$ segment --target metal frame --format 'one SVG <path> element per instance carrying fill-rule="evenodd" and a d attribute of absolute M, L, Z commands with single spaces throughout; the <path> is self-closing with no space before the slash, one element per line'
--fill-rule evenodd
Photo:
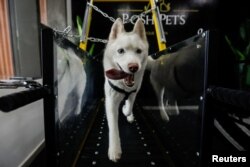
<path fill-rule="evenodd" d="M 204 76 L 204 89 L 202 100 L 203 102 L 201 107 L 203 112 L 202 115 L 201 139 L 201 146 L 200 157 L 201 155 L 200 167 L 207 166 L 211 157 L 209 157 L 211 148 L 212 146 L 212 135 L 213 123 L 214 115 L 212 112 L 211 107 L 213 102 L 212 102 L 211 98 L 207 94 L 207 89 L 212 85 L 219 85 L 216 83 L 218 80 L 216 73 L 217 75 L 218 66 L 217 62 L 219 46 L 218 42 L 219 40 L 219 36 L 217 32 L 215 31 L 207 31 L 205 34 L 205 43 L 207 44 L 205 50 L 206 53 L 205 57 Z"/>
<path fill-rule="evenodd" d="M 155 8 L 157 9 L 152 11 L 154 24 L 155 26 L 155 28 L 157 39 L 159 51 L 165 50 L 166 48 L 166 39 L 164 34 L 164 30 L 161 20 L 159 8 L 156 3 L 155 0 L 150 0 L 150 3 L 152 8 L 157 7 Z"/>
<path fill-rule="evenodd" d="M 87 38 L 89 34 L 91 22 L 92 12 L 92 8 L 87 5 L 86 6 L 85 12 L 83 25 L 81 39 L 80 38 L 80 43 L 79 47 L 85 51 L 87 50 Z M 91 4 L 93 4 L 93 0 L 91 0 L 90 3 Z"/>
<path fill-rule="evenodd" d="M 53 30 L 47 27 L 43 27 L 41 31 L 41 36 L 43 63 L 43 83 L 44 87 L 48 90 L 49 94 L 45 97 L 44 98 L 44 117 L 45 131 L 46 159 L 46 163 L 50 166 L 59 166 L 59 155 L 60 155 L 57 149 L 59 143 L 57 142 L 59 129 L 58 118 L 58 112 L 54 112 L 57 108 L 57 86 L 56 82 L 57 74 L 57 63 L 56 56 L 54 56 L 54 49 Z"/>
<path fill-rule="evenodd" d="M 160 19 L 160 13 L 159 8 L 157 5 L 156 0 L 134 0 L 136 1 L 130 0 L 91 0 L 90 3 L 91 4 L 93 5 L 94 1 L 97 2 L 150 2 L 150 4 L 152 8 L 156 7 L 156 10 L 153 10 L 152 12 L 155 29 L 156 33 L 159 51 L 165 50 L 166 48 L 166 39 L 164 33 L 164 29 L 162 23 Z M 86 51 L 87 47 L 87 41 L 90 29 L 92 13 L 92 7 L 89 7 L 87 4 L 86 6 L 84 18 L 84 22 L 83 25 L 81 38 L 79 47 L 84 50 Z"/>

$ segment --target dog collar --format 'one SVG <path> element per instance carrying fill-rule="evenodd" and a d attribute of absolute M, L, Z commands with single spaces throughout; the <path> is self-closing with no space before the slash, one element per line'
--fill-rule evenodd
<path fill-rule="evenodd" d="M 125 91 L 125 90 L 120 88 L 116 86 L 109 80 L 108 81 L 108 82 L 111 87 L 112 88 L 116 91 L 123 94 L 126 94 L 124 95 L 129 97 L 130 94 L 135 92 L 138 90 L 136 89 L 129 92 Z"/>
<path fill-rule="evenodd" d="M 120 103 L 119 108 L 119 112 L 122 111 L 122 107 L 125 105 L 125 101 L 128 99 L 131 94 L 136 92 L 138 90 L 136 89 L 129 92 L 125 91 L 125 90 L 120 88 L 116 86 L 109 80 L 108 81 L 108 82 L 111 87 L 111 88 L 120 93 L 125 95 L 121 102 Z"/>

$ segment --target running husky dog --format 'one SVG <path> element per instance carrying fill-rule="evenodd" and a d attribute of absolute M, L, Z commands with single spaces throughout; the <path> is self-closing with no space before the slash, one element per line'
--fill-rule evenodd
<path fill-rule="evenodd" d="M 148 50 L 148 44 L 144 26 L 143 22 L 139 18 L 136 22 L 132 32 L 126 32 L 123 25 L 122 21 L 119 17 L 113 25 L 110 32 L 109 36 L 109 40 L 105 50 L 104 55 L 103 63 L 105 74 L 105 102 L 106 112 L 109 130 L 109 143 L 108 156 L 111 161 L 117 162 L 121 157 L 122 152 L 119 134 L 118 121 L 118 115 L 121 110 L 127 118 L 128 122 L 133 122 L 134 118 L 132 111 L 135 98 L 140 88 L 144 73 L 147 64 Z"/>

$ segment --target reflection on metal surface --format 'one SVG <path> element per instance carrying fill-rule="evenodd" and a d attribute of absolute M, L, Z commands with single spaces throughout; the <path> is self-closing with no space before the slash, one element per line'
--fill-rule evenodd
<path fill-rule="evenodd" d="M 0 89 L 14 89 L 19 87 L 32 88 L 42 87 L 42 85 L 36 81 L 35 81 L 31 79 L 22 78 L 18 79 L 4 80 L 0 80 Z"/>
<path fill-rule="evenodd" d="M 214 122 L 215 127 L 223 134 L 226 139 L 240 151 L 247 151 L 244 149 L 245 148 L 241 146 L 228 132 L 221 126 L 219 122 L 215 119 Z"/>

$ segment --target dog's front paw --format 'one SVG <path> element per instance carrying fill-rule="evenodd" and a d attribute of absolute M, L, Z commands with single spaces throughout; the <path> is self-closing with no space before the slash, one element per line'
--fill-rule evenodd
<path fill-rule="evenodd" d="M 128 116 L 127 115 L 127 120 L 130 124 L 131 123 L 134 121 L 134 115 L 132 113 Z"/>
<path fill-rule="evenodd" d="M 179 115 L 179 108 L 177 102 L 178 101 L 174 101 L 170 103 L 168 100 L 166 103 L 165 109 L 166 111 L 169 115 Z"/>
<path fill-rule="evenodd" d="M 170 115 L 179 115 L 179 109 L 175 107 L 175 109 L 173 106 L 173 109 L 166 109 L 167 113 Z"/>
<path fill-rule="evenodd" d="M 126 105 L 124 105 L 122 109 L 122 111 L 125 117 L 126 116 L 130 114 L 130 112 L 129 107 Z"/>
<path fill-rule="evenodd" d="M 116 147 L 118 148 L 109 148 L 108 152 L 108 156 L 111 161 L 116 162 L 121 158 L 122 150 L 121 152 L 121 147 Z"/>
<path fill-rule="evenodd" d="M 163 120 L 167 122 L 169 121 L 169 117 L 166 111 L 164 110 L 160 110 L 160 115 L 162 119 Z"/>

